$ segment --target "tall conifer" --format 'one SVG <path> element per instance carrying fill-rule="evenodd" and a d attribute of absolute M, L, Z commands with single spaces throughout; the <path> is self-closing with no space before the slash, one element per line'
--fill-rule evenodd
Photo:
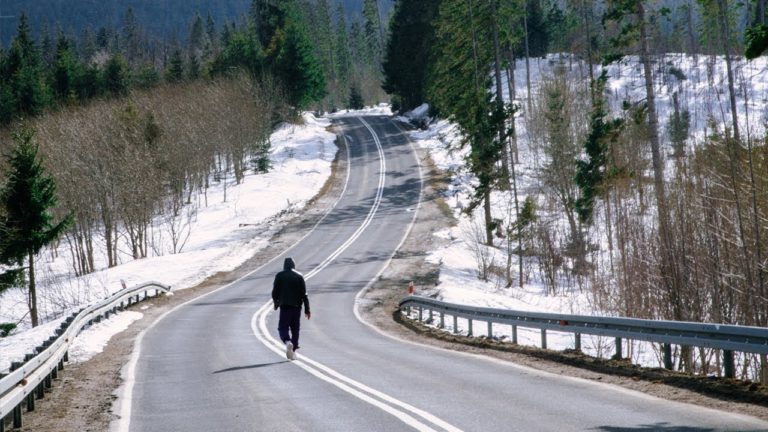
<path fill-rule="evenodd" d="M 58 238 L 71 222 L 71 214 L 56 224 L 50 210 L 57 205 L 54 179 L 46 173 L 38 156 L 38 147 L 33 141 L 33 133 L 25 128 L 14 135 L 16 147 L 7 159 L 9 168 L 6 174 L 7 181 L 0 191 L 0 204 L 4 210 L 4 216 L 0 223 L 0 260 L 3 264 L 19 266 L 26 260 L 27 264 L 26 271 L 28 282 L 28 304 L 33 328 L 39 324 L 35 275 L 35 257 L 43 247 Z"/>

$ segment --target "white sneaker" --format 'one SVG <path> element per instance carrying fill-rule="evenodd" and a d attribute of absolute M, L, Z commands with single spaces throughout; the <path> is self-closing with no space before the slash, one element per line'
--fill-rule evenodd
<path fill-rule="evenodd" d="M 289 360 L 294 360 L 295 356 L 293 348 L 293 345 L 291 341 L 287 341 L 289 342 L 286 342 L 286 358 Z"/>

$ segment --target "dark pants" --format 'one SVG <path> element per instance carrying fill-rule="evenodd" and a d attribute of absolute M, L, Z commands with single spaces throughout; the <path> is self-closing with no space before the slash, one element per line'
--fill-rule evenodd
<path fill-rule="evenodd" d="M 283 343 L 285 343 L 290 340 L 293 344 L 294 350 L 298 349 L 301 313 L 302 309 L 301 307 L 287 306 L 281 306 L 278 327 L 279 336 Z"/>

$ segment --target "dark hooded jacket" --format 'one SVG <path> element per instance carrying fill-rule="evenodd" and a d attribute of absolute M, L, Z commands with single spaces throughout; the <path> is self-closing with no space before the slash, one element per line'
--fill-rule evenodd
<path fill-rule="evenodd" d="M 294 270 L 295 266 L 293 259 L 289 257 L 284 260 L 284 270 L 278 273 L 275 277 L 273 285 L 272 297 L 276 308 L 282 306 L 301 307 L 303 303 L 305 313 L 310 313 L 310 307 L 306 291 L 306 287 L 304 279 L 302 275 Z"/>

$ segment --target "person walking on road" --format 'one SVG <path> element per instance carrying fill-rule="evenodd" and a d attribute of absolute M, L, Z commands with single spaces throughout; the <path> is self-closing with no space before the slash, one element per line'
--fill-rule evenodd
<path fill-rule="evenodd" d="M 280 309 L 278 329 L 279 335 L 286 348 L 286 357 L 290 360 L 295 360 L 295 352 L 299 347 L 300 318 L 303 304 L 305 317 L 310 320 L 311 315 L 309 302 L 306 292 L 305 280 L 302 275 L 295 270 L 295 261 L 289 256 L 284 262 L 284 269 L 275 276 L 272 294 L 275 310 Z"/>

